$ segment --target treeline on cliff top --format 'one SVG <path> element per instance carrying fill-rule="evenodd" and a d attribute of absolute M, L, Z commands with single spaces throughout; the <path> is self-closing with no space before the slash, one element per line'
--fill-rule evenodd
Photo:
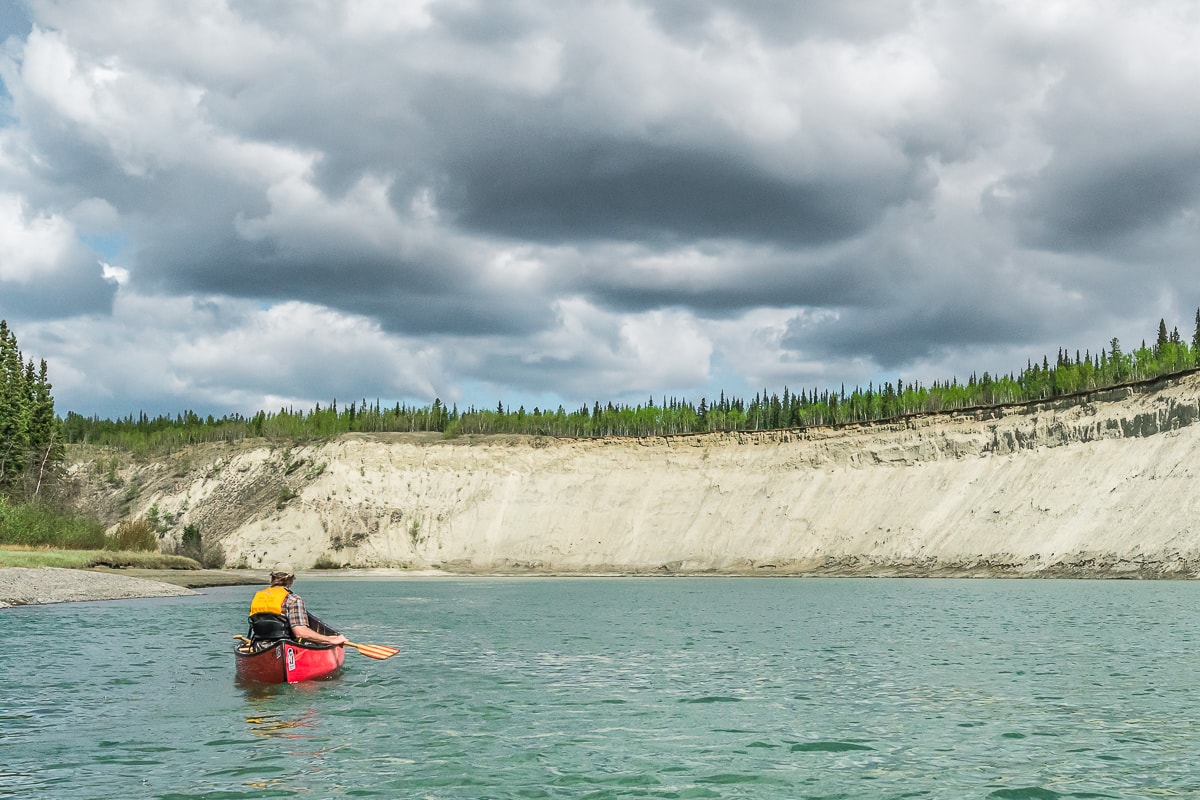
<path fill-rule="evenodd" d="M 431 406 L 418 407 L 399 404 L 389 407 L 365 401 L 318 406 L 307 412 L 288 408 L 272 413 L 261 411 L 252 416 L 201 417 L 190 411 L 173 417 L 140 415 L 110 421 L 71 413 L 61 422 L 65 442 L 88 443 L 136 450 L 255 437 L 286 439 L 322 438 L 348 432 L 438 432 L 448 437 L 470 434 L 521 434 L 557 437 L 655 436 L 724 431 L 755 431 L 888 420 L 914 414 L 1035 401 L 1139 381 L 1193 369 L 1200 365 L 1200 308 L 1190 343 L 1160 320 L 1156 342 L 1125 353 L 1116 337 L 1099 354 L 1059 351 L 1055 360 L 1030 361 L 1020 373 L 971 375 L 964 384 L 954 379 L 929 385 L 899 380 L 865 388 L 830 390 L 784 388 L 781 394 L 763 391 L 748 399 L 725 395 L 696 402 L 674 398 L 650 399 L 643 405 L 591 404 L 572 410 L 498 406 L 493 410 L 448 406 L 436 398 Z"/>

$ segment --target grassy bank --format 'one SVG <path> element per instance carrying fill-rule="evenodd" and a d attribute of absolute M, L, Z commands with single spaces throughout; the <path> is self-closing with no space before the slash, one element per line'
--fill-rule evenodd
<path fill-rule="evenodd" d="M 29 568 L 52 567 L 80 569 L 91 569 L 100 567 L 166 570 L 198 570 L 202 568 L 200 563 L 193 559 L 179 556 L 150 552 L 99 550 L 73 550 L 6 546 L 0 548 L 0 567 L 20 567 Z"/>

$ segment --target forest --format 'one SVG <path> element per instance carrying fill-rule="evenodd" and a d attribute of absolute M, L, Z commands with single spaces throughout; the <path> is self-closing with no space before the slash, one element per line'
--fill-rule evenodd
<path fill-rule="evenodd" d="M 115 420 L 87 417 L 71 412 L 58 422 L 62 442 L 111 446 L 134 452 L 149 452 L 197 443 L 236 440 L 253 437 L 292 441 L 328 437 L 349 432 L 437 432 L 448 438 L 471 434 L 517 434 L 572 438 L 664 436 L 710 432 L 753 431 L 886 421 L 911 415 L 1042 400 L 1157 378 L 1198 368 L 1200 361 L 1200 308 L 1190 342 L 1181 337 L 1177 326 L 1169 332 L 1162 319 L 1153 343 L 1127 352 L 1115 337 L 1098 353 L 1060 350 L 1054 359 L 1029 360 L 1024 369 L 1001 375 L 984 374 L 928 384 L 900 379 L 879 386 L 855 387 L 762 390 L 749 399 L 725 394 L 693 401 L 671 396 L 635 405 L 593 402 L 573 409 L 510 408 L 501 402 L 493 409 L 447 407 L 439 398 L 426 406 L 359 401 L 339 405 L 337 401 L 305 411 L 289 408 L 247 415 L 200 416 L 191 411 L 152 418 L 143 413 Z"/>

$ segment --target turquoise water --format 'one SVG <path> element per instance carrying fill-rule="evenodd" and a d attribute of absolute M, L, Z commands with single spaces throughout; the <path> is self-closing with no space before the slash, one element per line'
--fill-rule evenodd
<path fill-rule="evenodd" d="M 207 590 L 203 597 L 25 607 L 0 611 L 0 797 L 99 798 L 383 797 L 388 798 L 1151 798 L 1200 796 L 1198 666 L 1200 583 L 1162 582 L 746 579 L 334 579 L 301 577 L 297 587 L 313 611 L 361 642 L 399 645 L 403 654 L 378 662 L 350 652 L 339 678 L 307 685 L 251 688 L 235 683 L 230 634 L 242 632 L 250 588 Z"/>

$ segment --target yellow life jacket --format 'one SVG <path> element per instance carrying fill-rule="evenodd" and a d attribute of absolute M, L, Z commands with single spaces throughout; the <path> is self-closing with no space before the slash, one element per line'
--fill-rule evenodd
<path fill-rule="evenodd" d="M 256 593 L 252 599 L 249 614 L 253 615 L 263 613 L 283 616 L 284 603 L 289 593 L 288 588 L 281 586 L 273 586 Z"/>

